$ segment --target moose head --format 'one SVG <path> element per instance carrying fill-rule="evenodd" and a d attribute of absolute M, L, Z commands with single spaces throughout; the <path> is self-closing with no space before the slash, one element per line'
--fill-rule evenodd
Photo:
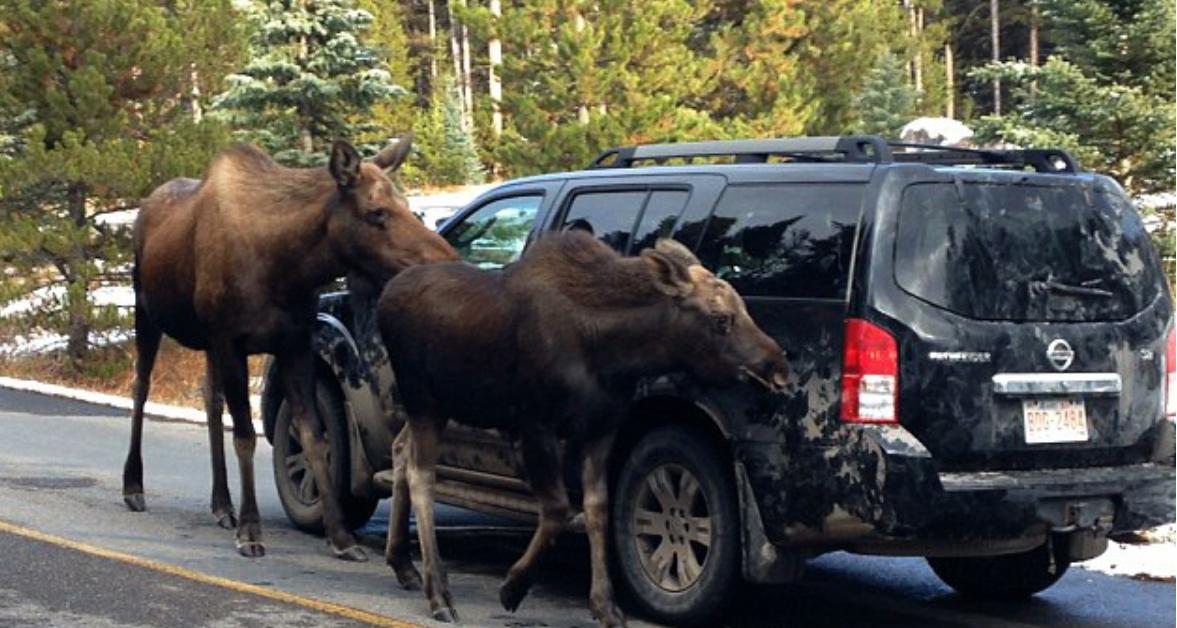
<path fill-rule="evenodd" d="M 429 262 L 458 260 L 458 254 L 444 239 L 423 225 L 411 211 L 405 198 L 397 189 L 390 177 L 400 166 L 409 153 L 412 145 L 412 134 L 406 134 L 369 161 L 363 161 L 355 148 L 346 142 L 336 140 L 331 149 L 328 169 L 338 188 L 338 200 L 328 221 L 328 239 L 347 266 L 381 285 L 398 272 L 411 265 Z"/>

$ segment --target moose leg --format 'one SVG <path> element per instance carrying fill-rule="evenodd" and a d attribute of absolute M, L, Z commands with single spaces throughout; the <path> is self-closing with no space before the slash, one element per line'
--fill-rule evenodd
<path fill-rule="evenodd" d="M 392 499 L 390 510 L 390 520 L 385 555 L 386 561 L 393 570 L 400 585 L 407 590 L 416 590 L 422 587 L 422 577 L 413 564 L 409 552 L 408 522 L 411 508 L 407 473 L 410 433 L 409 426 L 405 425 L 394 440 L 392 447 L 393 470 Z"/>
<path fill-rule="evenodd" d="M 308 340 L 298 340 L 295 347 L 277 356 L 285 399 L 289 406 L 299 435 L 299 439 L 309 467 L 317 486 L 323 510 L 323 522 L 328 542 L 334 554 L 340 559 L 360 562 L 367 561 L 366 553 L 358 546 L 354 537 L 346 525 L 327 461 L 329 447 L 324 435 L 325 428 L 315 406 L 313 359 Z"/>
<path fill-rule="evenodd" d="M 554 544 L 567 522 L 571 511 L 563 479 L 562 459 L 558 441 L 552 434 L 538 434 L 523 437 L 522 442 L 523 459 L 528 480 L 540 506 L 539 524 L 525 552 L 510 569 L 500 588 L 500 602 L 505 609 L 514 612 L 527 593 L 532 583 L 532 571 L 539 557 Z"/>
<path fill-rule="evenodd" d="M 210 509 L 219 527 L 232 530 L 238 526 L 227 481 L 226 462 L 224 446 L 224 432 L 222 419 L 224 408 L 224 396 L 221 382 L 213 365 L 211 356 L 206 354 L 206 376 L 204 384 L 205 405 L 210 445 L 212 473 L 213 478 Z"/>
<path fill-rule="evenodd" d="M 146 509 L 142 477 L 143 471 L 141 452 L 142 433 L 144 417 L 144 408 L 150 388 L 152 372 L 163 332 L 151 322 L 141 302 L 141 298 L 137 292 L 135 312 L 136 375 L 133 387 L 132 427 L 130 445 L 123 472 L 123 491 L 124 501 L 130 510 L 138 512 Z"/>
<path fill-rule="evenodd" d="M 435 620 L 445 622 L 457 622 L 458 618 L 448 587 L 447 577 L 439 555 L 434 524 L 434 488 L 436 479 L 435 468 L 440 435 L 446 423 L 430 418 L 424 418 L 417 420 L 410 419 L 409 454 L 407 469 L 407 478 L 412 504 L 416 518 L 418 535 L 424 572 L 424 590 L 429 602 L 431 615 Z"/>
<path fill-rule="evenodd" d="M 248 395 L 248 374 L 246 356 L 243 352 L 230 349 L 208 351 L 208 357 L 222 388 L 233 422 L 233 438 L 241 479 L 241 505 L 236 537 L 236 544 L 239 554 L 248 557 L 262 557 L 265 553 L 261 531 L 260 516 L 256 500 L 254 470 L 254 452 L 256 445 L 256 435 L 252 421 Z"/>
<path fill-rule="evenodd" d="M 608 454 L 611 448 L 613 436 L 597 439 L 585 445 L 582 467 L 583 503 L 590 546 L 591 573 L 590 607 L 598 622 L 606 628 L 625 627 L 624 616 L 616 606 L 607 567 L 607 535 L 608 515 L 607 486 L 608 482 L 607 471 Z"/>

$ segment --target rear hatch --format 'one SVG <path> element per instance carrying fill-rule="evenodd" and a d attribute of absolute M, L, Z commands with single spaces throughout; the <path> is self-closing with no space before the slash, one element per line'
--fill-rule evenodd
<path fill-rule="evenodd" d="M 1117 185 L 1105 178 L 976 173 L 960 175 L 952 182 L 911 184 L 903 190 L 897 218 L 891 278 L 876 278 L 896 288 L 889 314 L 899 347 L 899 421 L 927 446 L 943 469 L 1012 469 L 1117 465 L 1148 460 L 1164 410 L 1164 340 L 1170 325 L 1171 307 L 1160 266 L 1140 219 Z"/>

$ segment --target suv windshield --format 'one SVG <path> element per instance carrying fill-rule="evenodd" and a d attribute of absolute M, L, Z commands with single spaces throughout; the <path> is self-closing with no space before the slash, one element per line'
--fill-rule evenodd
<path fill-rule="evenodd" d="M 1124 319 L 1138 313 L 1157 297 L 1160 284 L 1157 262 L 1139 217 L 1119 191 L 1100 189 L 1086 190 L 1077 186 L 1044 186 L 965 182 L 958 187 L 950 183 L 912 185 L 904 191 L 895 246 L 895 279 L 904 290 L 935 305 L 971 318 L 1028 321 L 1079 321 Z"/>

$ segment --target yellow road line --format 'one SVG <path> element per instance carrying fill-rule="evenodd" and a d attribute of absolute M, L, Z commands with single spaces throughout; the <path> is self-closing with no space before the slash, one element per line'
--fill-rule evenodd
<path fill-rule="evenodd" d="M 270 588 L 210 575 L 181 567 L 53 535 L 0 520 L 0 531 L 70 549 L 102 558 L 109 559 L 206 584 L 255 595 L 275 601 L 296 605 L 360 622 L 387 628 L 427 628 L 423 625 L 396 619 L 344 605 L 314 599 Z"/>

